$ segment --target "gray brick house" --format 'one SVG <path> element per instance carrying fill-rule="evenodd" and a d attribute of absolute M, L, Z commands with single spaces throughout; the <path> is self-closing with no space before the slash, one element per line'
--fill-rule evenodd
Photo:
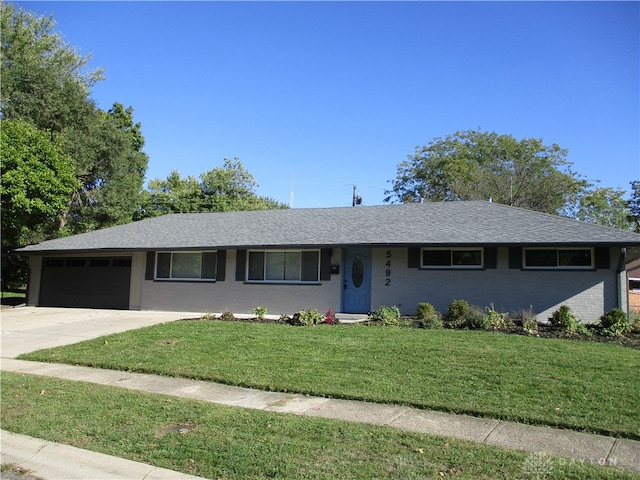
<path fill-rule="evenodd" d="M 30 256 L 29 305 L 211 312 L 251 313 L 256 306 L 267 306 L 269 313 L 278 314 L 309 308 L 349 313 L 365 313 L 382 305 L 398 305 L 403 313 L 412 314 L 419 302 L 429 302 L 442 312 L 453 299 L 464 299 L 478 306 L 494 305 L 496 309 L 513 312 L 531 308 L 543 322 L 562 304 L 568 304 L 584 322 L 594 321 L 614 307 L 629 310 L 626 265 L 640 256 L 640 235 L 560 217 L 487 202 L 448 202 L 434 203 L 315 209 L 298 209 L 216 213 L 172 214 L 24 247 L 16 252 Z"/>

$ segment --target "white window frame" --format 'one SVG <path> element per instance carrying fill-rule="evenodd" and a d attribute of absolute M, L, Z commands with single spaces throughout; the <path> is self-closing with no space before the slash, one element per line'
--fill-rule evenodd
<path fill-rule="evenodd" d="M 523 247 L 522 262 L 522 268 L 528 270 L 595 270 L 595 252 L 593 247 Z M 556 251 L 556 266 L 531 266 L 527 265 L 527 252 L 533 250 L 541 251 L 539 250 Z M 590 265 L 586 265 L 582 266 L 578 265 L 573 266 L 569 265 L 559 265 L 559 253 L 562 251 L 589 251 L 591 260 Z"/>
<path fill-rule="evenodd" d="M 477 270 L 484 269 L 484 262 L 485 260 L 483 247 L 422 247 L 420 251 L 420 269 L 429 270 L 440 270 L 444 269 L 449 270 L 470 270 L 468 269 Z M 455 265 L 453 262 L 453 256 L 455 251 L 467 251 L 480 252 L 481 258 L 479 265 Z M 424 251 L 449 251 L 451 252 L 449 265 L 424 265 Z"/>
<path fill-rule="evenodd" d="M 252 249 L 247 251 L 245 273 L 246 283 L 271 284 L 289 284 L 293 285 L 300 284 L 319 284 L 320 282 L 321 253 L 320 249 Z M 300 280 L 273 279 L 269 280 L 266 279 L 267 255 L 275 253 L 300 253 L 300 263 L 299 276 Z M 305 252 L 313 252 L 317 253 L 317 277 L 313 280 L 302 280 L 302 266 L 303 268 L 302 255 Z M 249 263 L 251 258 L 251 253 L 260 253 L 264 254 L 263 263 L 263 279 L 250 279 L 250 267 Z"/>
<path fill-rule="evenodd" d="M 215 263 L 215 269 L 217 273 L 217 264 L 218 260 L 217 255 L 217 250 L 204 250 L 200 251 L 180 250 L 173 251 L 157 251 L 155 256 L 154 271 L 154 280 L 159 281 L 186 282 L 216 282 L 215 273 L 213 278 L 202 278 L 202 255 L 207 253 L 216 254 Z M 173 277 L 173 262 L 174 254 L 200 254 L 200 268 L 199 277 Z M 158 277 L 158 257 L 163 254 L 170 254 L 169 271 L 169 277 Z"/>

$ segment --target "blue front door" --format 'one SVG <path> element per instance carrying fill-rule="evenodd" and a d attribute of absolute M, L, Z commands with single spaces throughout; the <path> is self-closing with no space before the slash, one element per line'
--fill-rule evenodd
<path fill-rule="evenodd" d="M 366 313 L 370 312 L 371 296 L 371 250 L 364 248 L 345 249 L 343 252 L 344 257 L 343 268 L 343 281 L 342 312 L 347 313 Z"/>

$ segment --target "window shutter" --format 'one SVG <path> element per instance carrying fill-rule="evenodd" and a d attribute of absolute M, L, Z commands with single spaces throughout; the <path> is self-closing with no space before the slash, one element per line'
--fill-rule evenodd
<path fill-rule="evenodd" d="M 408 268 L 420 268 L 420 248 L 416 247 L 412 247 L 408 248 Z"/>
<path fill-rule="evenodd" d="M 246 269 L 246 263 L 247 249 L 238 249 L 236 255 L 236 281 L 245 281 Z"/>
<path fill-rule="evenodd" d="M 146 261 L 145 280 L 153 280 L 154 278 L 155 260 L 155 252 L 153 251 L 147 251 Z"/>
<path fill-rule="evenodd" d="M 522 269 L 522 247 L 509 247 L 509 269 Z"/>
<path fill-rule="evenodd" d="M 332 248 L 323 248 L 320 252 L 320 281 L 327 281 L 331 280 L 331 264 Z"/>
<path fill-rule="evenodd" d="M 216 281 L 224 281 L 226 272 L 226 250 L 217 250 L 216 267 Z"/>
<path fill-rule="evenodd" d="M 607 247 L 599 247 L 594 249 L 595 261 L 595 269 L 610 269 L 610 249 Z"/>
<path fill-rule="evenodd" d="M 484 264 L 485 268 L 490 269 L 497 269 L 497 247 L 489 247 L 484 249 Z"/>

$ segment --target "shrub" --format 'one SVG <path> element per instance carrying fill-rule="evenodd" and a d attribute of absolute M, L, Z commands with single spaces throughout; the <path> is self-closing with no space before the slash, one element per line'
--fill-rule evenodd
<path fill-rule="evenodd" d="M 418 324 L 421 328 L 438 329 L 442 329 L 444 325 L 443 321 L 441 316 L 430 303 L 423 302 L 418 304 L 416 311 L 416 315 L 418 318 Z"/>
<path fill-rule="evenodd" d="M 285 314 L 281 314 L 279 318 L 279 322 L 285 323 L 289 323 L 291 322 L 291 318 L 289 315 Z"/>
<path fill-rule="evenodd" d="M 332 311 L 332 310 L 333 309 L 329 308 L 325 315 L 325 323 L 330 324 L 337 324 L 340 322 L 339 321 Z"/>
<path fill-rule="evenodd" d="M 444 328 L 444 323 L 441 315 L 437 313 L 436 314 L 423 320 L 421 320 L 420 325 L 421 327 L 429 329 L 440 329 Z"/>
<path fill-rule="evenodd" d="M 510 319 L 508 313 L 499 312 L 494 309 L 493 305 L 492 305 L 486 309 L 485 317 L 483 321 L 486 329 L 500 330 L 504 330 L 513 325 L 513 323 Z"/>
<path fill-rule="evenodd" d="M 531 308 L 528 311 L 524 309 L 521 313 L 522 328 L 527 335 L 538 335 L 538 325 L 536 317 Z"/>
<path fill-rule="evenodd" d="M 224 311 L 220 316 L 220 320 L 227 321 L 231 321 L 235 320 L 235 317 L 233 313 L 229 311 Z"/>
<path fill-rule="evenodd" d="M 559 309 L 552 314 L 552 318 L 550 320 L 551 325 L 559 329 L 563 332 L 570 334 L 582 333 L 587 335 L 591 334 L 573 313 L 567 305 L 562 305 Z"/>
<path fill-rule="evenodd" d="M 216 316 L 211 313 L 204 313 L 200 318 L 203 320 L 214 320 Z"/>
<path fill-rule="evenodd" d="M 315 325 L 324 321 L 325 317 L 318 310 L 314 309 L 309 309 L 296 312 L 290 320 L 289 323 L 295 326 L 310 326 Z"/>
<path fill-rule="evenodd" d="M 422 302 L 417 305 L 416 311 L 416 315 L 420 320 L 424 320 L 432 316 L 437 314 L 435 308 L 431 303 Z"/>
<path fill-rule="evenodd" d="M 449 305 L 445 314 L 444 318 L 446 321 L 454 326 L 459 327 L 463 326 L 467 323 L 466 320 L 468 314 L 470 310 L 470 307 L 468 302 L 464 300 L 453 300 Z"/>
<path fill-rule="evenodd" d="M 488 324 L 489 319 L 484 310 L 479 307 L 473 306 L 468 309 L 461 326 L 471 329 L 489 329 L 490 327 L 489 322 Z"/>
<path fill-rule="evenodd" d="M 600 319 L 600 325 L 602 328 L 602 332 L 606 335 L 619 336 L 629 332 L 632 330 L 632 325 L 627 316 L 623 311 L 617 308 L 616 307 L 603 315 Z"/>
<path fill-rule="evenodd" d="M 253 312 L 257 319 L 259 320 L 263 320 L 268 311 L 267 307 L 263 306 L 259 306 L 254 308 Z"/>
<path fill-rule="evenodd" d="M 391 306 L 391 307 L 382 305 L 376 310 L 369 313 L 369 317 L 374 321 L 380 322 L 384 326 L 399 326 L 399 319 L 401 315 L 399 308 L 396 306 Z"/>

